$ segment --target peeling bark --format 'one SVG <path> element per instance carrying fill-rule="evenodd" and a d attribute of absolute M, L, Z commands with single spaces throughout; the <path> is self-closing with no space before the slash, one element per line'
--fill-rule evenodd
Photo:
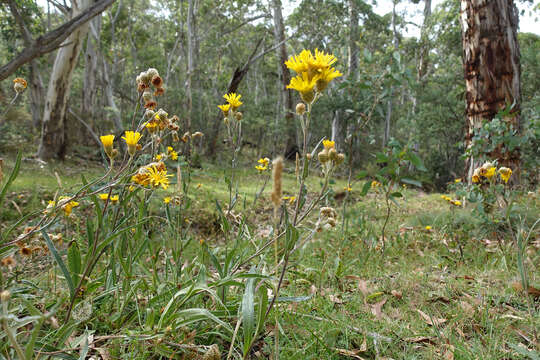
<path fill-rule="evenodd" d="M 520 97 L 521 93 L 520 82 L 520 52 L 517 38 L 518 20 L 518 11 L 513 0 L 461 0 L 461 15 L 463 50 L 463 64 L 466 87 L 466 145 L 470 146 L 475 131 L 481 127 L 485 121 L 491 121 L 496 114 L 508 105 L 514 104 L 511 117 L 506 120 L 509 126 L 519 130 L 520 122 Z M 511 167 L 516 171 L 519 167 L 519 151 L 512 153 L 502 153 L 500 148 L 488 155 L 499 160 L 499 164 Z M 469 178 L 478 163 L 478 159 L 468 159 Z"/>

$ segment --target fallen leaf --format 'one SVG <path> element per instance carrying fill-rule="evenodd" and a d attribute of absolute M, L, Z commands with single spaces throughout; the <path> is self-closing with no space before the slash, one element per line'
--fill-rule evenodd
<path fill-rule="evenodd" d="M 345 302 L 337 296 L 330 294 L 329 297 L 330 301 L 331 301 L 336 304 L 342 304 Z"/>
<path fill-rule="evenodd" d="M 357 354 L 361 352 L 362 351 L 358 349 L 356 350 L 351 350 L 336 348 L 335 350 L 341 355 L 353 358 L 362 360 L 365 359 L 361 357 Z"/>
<path fill-rule="evenodd" d="M 361 343 L 360 349 L 357 349 L 361 352 L 363 352 L 367 351 L 367 343 L 366 338 L 365 336 L 362 345 Z"/>
<path fill-rule="evenodd" d="M 442 318 L 440 319 L 430 317 L 430 316 L 418 309 L 416 309 L 417 311 L 428 325 L 433 326 L 438 326 L 446 322 L 447 320 Z"/>
<path fill-rule="evenodd" d="M 376 316 L 377 319 L 381 319 L 383 314 L 382 313 L 382 308 L 386 302 L 388 300 L 384 299 L 383 300 L 372 305 L 370 305 L 372 314 Z"/>
<path fill-rule="evenodd" d="M 369 287 L 368 286 L 368 282 L 365 280 L 359 279 L 358 281 L 358 285 L 359 289 L 365 297 L 370 293 Z"/>
<path fill-rule="evenodd" d="M 435 345 L 436 343 L 434 339 L 436 339 L 434 337 L 422 336 L 415 336 L 417 337 L 413 337 L 405 338 L 404 341 L 412 343 L 421 343 Z"/>

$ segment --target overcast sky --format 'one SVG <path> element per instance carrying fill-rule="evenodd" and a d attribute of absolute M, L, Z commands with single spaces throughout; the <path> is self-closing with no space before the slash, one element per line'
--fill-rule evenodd
<path fill-rule="evenodd" d="M 519 22 L 520 27 L 519 32 L 531 32 L 540 35 L 540 21 L 539 23 L 540 14 L 539 10 L 533 11 L 533 5 L 528 3 L 525 5 L 520 1 L 516 1 L 520 13 Z M 422 24 L 423 12 L 423 1 L 416 5 L 408 1 L 402 1 L 397 6 L 398 13 L 405 16 L 406 20 L 419 24 Z M 384 15 L 392 11 L 392 0 L 378 0 L 374 6 L 374 11 L 380 15 Z M 302 0 L 283 0 L 284 10 L 284 16 L 288 16 Z M 405 29 L 406 35 L 419 37 L 420 29 L 409 24 Z M 437 5 L 442 3 L 442 0 L 432 0 L 432 9 L 435 9 Z M 375 1 L 366 0 L 373 4 Z"/>

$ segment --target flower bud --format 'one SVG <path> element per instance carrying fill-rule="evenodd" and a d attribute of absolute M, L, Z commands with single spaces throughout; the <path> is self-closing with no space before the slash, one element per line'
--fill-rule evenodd
<path fill-rule="evenodd" d="M 174 142 L 179 142 L 180 140 L 179 136 L 178 135 L 177 131 L 173 131 L 172 134 L 172 138 Z"/>
<path fill-rule="evenodd" d="M 328 152 L 328 155 L 331 160 L 336 161 L 338 157 L 338 153 L 336 149 L 335 148 L 331 148 Z"/>
<path fill-rule="evenodd" d="M 241 121 L 243 117 L 243 114 L 240 112 L 236 112 L 235 115 L 235 117 L 237 121 Z"/>
<path fill-rule="evenodd" d="M 326 149 L 318 153 L 318 158 L 321 163 L 326 163 L 329 159 L 328 155 L 328 151 Z"/>
<path fill-rule="evenodd" d="M 299 115 L 303 115 L 305 113 L 306 109 L 306 107 L 304 103 L 298 103 L 296 106 L 296 113 Z"/>
<path fill-rule="evenodd" d="M 339 153 L 337 156 L 336 163 L 338 165 L 344 162 L 345 158 L 345 155 L 343 153 Z"/>
<path fill-rule="evenodd" d="M 306 159 L 309 160 L 313 159 L 312 158 L 312 154 L 311 153 L 307 153 L 306 155 Z"/>

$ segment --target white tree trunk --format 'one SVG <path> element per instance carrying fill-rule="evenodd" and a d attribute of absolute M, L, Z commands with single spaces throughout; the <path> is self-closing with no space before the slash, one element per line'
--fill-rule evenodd
<path fill-rule="evenodd" d="M 57 53 L 51 74 L 46 97 L 41 139 L 37 154 L 40 159 L 47 160 L 54 157 L 63 158 L 66 150 L 65 119 L 67 104 L 72 81 L 72 77 L 83 42 L 88 30 L 88 24 L 85 24 L 73 32 L 64 42 Z M 91 0 L 72 0 L 72 17 L 77 16 L 94 1 Z"/>

